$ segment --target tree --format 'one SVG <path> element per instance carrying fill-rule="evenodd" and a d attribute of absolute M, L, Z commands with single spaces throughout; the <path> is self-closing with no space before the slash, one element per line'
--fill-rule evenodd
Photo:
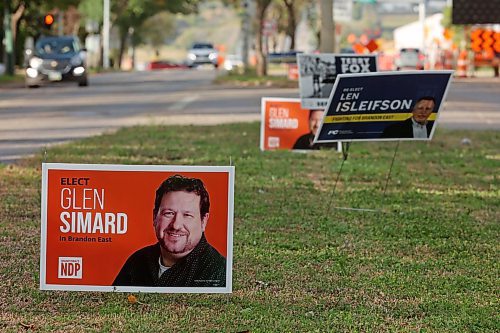
<path fill-rule="evenodd" d="M 171 13 L 167 12 L 161 12 L 147 19 L 144 23 L 140 28 L 140 35 L 143 36 L 139 42 L 151 45 L 154 49 L 157 56 L 158 56 L 160 47 L 164 44 L 166 39 L 172 36 L 173 32 L 175 32 L 175 17 Z"/>
<path fill-rule="evenodd" d="M 80 0 L 32 0 L 28 1 L 20 0 L 9 0 L 7 1 L 0 1 L 0 15 L 4 14 L 4 9 L 6 9 L 10 17 L 10 24 L 9 29 L 11 33 L 11 37 L 13 48 L 11 56 L 15 64 L 21 64 L 23 59 L 22 52 L 24 45 L 25 37 L 30 36 L 37 37 L 42 29 L 42 18 L 44 14 L 57 8 L 64 10 L 71 6 L 75 6 L 79 4 Z M 3 8 L 5 4 L 7 7 Z"/>
<path fill-rule="evenodd" d="M 254 20 L 254 28 L 256 40 L 256 58 L 257 62 L 256 67 L 256 72 L 257 76 L 267 76 L 267 63 L 265 55 L 263 51 L 263 30 L 265 15 L 266 11 L 270 4 L 272 0 L 255 0 L 256 10 Z"/>
<path fill-rule="evenodd" d="M 290 47 L 292 50 L 295 49 L 296 40 L 295 39 L 296 30 L 299 23 L 298 16 L 300 20 L 300 14 L 306 7 L 310 2 L 306 0 L 281 0 L 285 6 L 287 14 L 286 16 L 287 20 L 285 31 L 286 35 L 290 37 L 291 41 L 291 45 Z"/>
<path fill-rule="evenodd" d="M 118 28 L 120 44 L 118 58 L 118 67 L 121 67 L 122 58 L 127 45 L 127 40 L 130 35 L 132 41 L 138 41 L 137 37 L 133 36 L 135 32 L 139 30 L 143 23 L 150 17 L 161 11 L 168 11 L 172 13 L 181 13 L 185 14 L 197 11 L 197 6 L 200 0 L 114 0 L 112 3 L 113 24 Z"/>
<path fill-rule="evenodd" d="M 334 52 L 335 38 L 335 34 L 333 16 L 333 0 L 320 0 L 320 12 L 321 19 L 320 42 L 320 51 L 323 53 L 329 53 Z"/>

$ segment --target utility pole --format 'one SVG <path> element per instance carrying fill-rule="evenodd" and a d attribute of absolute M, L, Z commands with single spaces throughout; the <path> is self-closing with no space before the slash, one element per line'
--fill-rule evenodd
<path fill-rule="evenodd" d="M 242 47 L 242 59 L 244 67 L 244 71 L 246 72 L 248 68 L 249 62 L 248 63 L 249 51 L 249 40 L 250 28 L 249 1 L 251 0 L 244 0 L 243 2 L 243 6 L 242 31 L 243 36 Z"/>
<path fill-rule="evenodd" d="M 110 22 L 110 0 L 102 0 L 104 1 L 103 6 L 103 31 L 102 35 L 103 39 L 103 67 L 104 69 L 108 69 L 110 67 L 109 56 Z"/>
<path fill-rule="evenodd" d="M 57 14 L 57 19 L 58 33 L 57 31 L 58 36 L 63 36 L 64 32 L 63 31 L 63 20 L 64 12 L 61 10 L 59 10 Z"/>
<path fill-rule="evenodd" d="M 427 55 L 428 57 L 426 46 L 427 48 L 426 41 L 426 29 L 425 25 L 426 15 L 426 10 L 427 0 L 420 0 L 419 5 L 419 21 L 421 26 L 422 40 L 421 49 L 423 53 L 425 56 L 424 64 L 426 67 L 427 63 Z"/>
<path fill-rule="evenodd" d="M 3 40 L 4 50 L 4 60 L 6 68 L 6 74 L 12 76 L 14 75 L 14 54 L 13 37 L 11 27 L 11 16 L 9 0 L 4 0 L 4 17 L 3 24 L 4 36 Z"/>

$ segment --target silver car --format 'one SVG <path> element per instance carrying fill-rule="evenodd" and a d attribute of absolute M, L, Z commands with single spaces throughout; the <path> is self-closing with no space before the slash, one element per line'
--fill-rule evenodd
<path fill-rule="evenodd" d="M 194 43 L 190 50 L 188 52 L 187 58 L 186 62 L 189 67 L 193 67 L 197 65 L 208 64 L 213 65 L 216 69 L 218 66 L 218 52 L 211 43 Z"/>
<path fill-rule="evenodd" d="M 396 70 L 420 70 L 424 69 L 424 64 L 425 58 L 424 54 L 421 53 L 419 49 L 415 48 L 402 48 L 399 53 L 396 57 L 394 61 L 394 65 Z"/>

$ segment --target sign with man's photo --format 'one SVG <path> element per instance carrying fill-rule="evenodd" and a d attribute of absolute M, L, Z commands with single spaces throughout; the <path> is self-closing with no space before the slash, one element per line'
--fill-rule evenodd
<path fill-rule="evenodd" d="M 325 147 L 331 147 L 331 145 L 326 144 L 314 144 L 313 140 L 323 116 L 325 110 L 319 109 L 308 110 L 301 107 L 300 99 L 296 98 L 276 98 L 264 97 L 261 102 L 261 127 L 260 146 L 261 150 L 316 150 Z"/>
<path fill-rule="evenodd" d="M 234 167 L 160 166 L 73 164 L 43 163 L 42 168 L 42 198 L 40 290 L 106 291 L 181 293 L 230 293 L 232 289 L 232 239 L 233 221 Z"/>
<path fill-rule="evenodd" d="M 386 72 L 359 74 L 342 74 L 338 75 L 319 129 L 314 139 L 314 143 L 327 143 L 341 141 L 378 141 L 401 140 L 431 140 L 436 127 L 439 113 L 443 106 L 452 76 L 452 71 L 404 71 L 399 72 Z"/>
<path fill-rule="evenodd" d="M 347 74 L 377 72 L 377 55 L 339 54 L 298 54 L 297 59 L 299 74 L 299 86 L 301 102 L 302 107 L 306 109 L 325 109 L 337 75 L 340 74 Z"/>

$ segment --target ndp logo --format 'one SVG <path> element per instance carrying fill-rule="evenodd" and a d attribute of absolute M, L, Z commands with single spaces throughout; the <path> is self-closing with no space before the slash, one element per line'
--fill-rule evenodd
<path fill-rule="evenodd" d="M 82 279 L 82 257 L 59 257 L 58 274 L 58 278 L 78 279 Z"/>

